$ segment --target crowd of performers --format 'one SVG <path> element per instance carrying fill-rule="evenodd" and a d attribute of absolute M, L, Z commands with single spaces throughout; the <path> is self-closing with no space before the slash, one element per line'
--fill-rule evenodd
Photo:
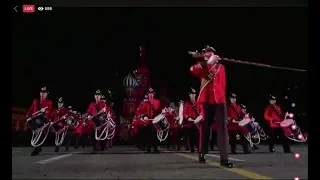
<path fill-rule="evenodd" d="M 229 143 L 230 144 L 232 153 L 236 153 L 237 136 L 240 136 L 240 141 L 244 153 L 248 154 L 252 152 L 252 149 L 258 149 L 259 140 L 268 140 L 269 144 L 269 151 L 274 152 L 274 143 L 279 135 L 285 153 L 291 153 L 288 139 L 303 143 L 304 138 L 299 128 L 293 119 L 293 115 L 288 113 L 283 113 L 281 108 L 276 102 L 276 97 L 271 95 L 269 99 L 270 104 L 265 107 L 264 118 L 269 124 L 270 132 L 267 136 L 263 129 L 247 111 L 245 105 L 241 105 L 237 103 L 237 96 L 233 93 L 227 97 L 226 94 L 226 84 L 225 67 L 219 63 L 220 57 L 215 54 L 215 49 L 207 45 L 202 51 L 202 55 L 197 52 L 188 52 L 194 57 L 200 57 L 204 59 L 190 67 L 190 72 L 199 78 L 201 82 L 199 94 L 192 87 L 189 92 L 189 100 L 181 101 L 177 107 L 175 103 L 171 103 L 168 107 L 161 107 L 160 100 L 156 99 L 154 90 L 150 88 L 138 107 L 130 128 L 134 138 L 134 143 L 138 148 L 146 151 L 146 153 L 160 153 L 158 148 L 160 142 L 164 142 L 170 148 L 179 150 L 183 144 L 187 150 L 192 153 L 197 151 L 199 155 L 199 163 L 206 163 L 205 155 L 208 153 L 209 145 L 212 151 L 215 143 L 218 147 L 220 152 L 220 165 L 231 168 L 235 165 L 228 160 Z M 106 102 L 99 89 L 94 94 L 95 102 L 90 103 L 86 113 L 83 115 L 78 114 L 72 110 L 72 107 L 64 108 L 63 98 L 59 98 L 57 105 L 57 109 L 53 109 L 52 101 L 47 98 L 48 92 L 45 87 L 40 90 L 40 99 L 34 100 L 27 114 L 29 125 L 33 130 L 33 136 L 30 144 L 35 147 L 31 155 L 37 155 L 41 150 L 42 141 L 40 139 L 52 130 L 56 135 L 56 151 L 59 151 L 59 146 L 64 143 L 67 150 L 71 135 L 77 136 L 76 147 L 81 140 L 91 133 L 94 151 L 103 150 L 113 138 L 115 126 L 113 113 L 110 106 Z"/>
<path fill-rule="evenodd" d="M 230 102 L 226 102 L 227 98 L 225 92 L 226 80 L 224 66 L 218 63 L 220 57 L 215 54 L 214 48 L 208 46 L 202 50 L 201 57 L 205 59 L 190 67 L 190 72 L 201 80 L 201 84 L 199 94 L 192 87 L 189 93 L 189 100 L 179 102 L 179 107 L 174 103 L 170 103 L 169 107 L 161 107 L 159 100 L 154 98 L 154 92 L 151 87 L 147 94 L 136 111 L 136 114 L 131 126 L 135 144 L 139 149 L 146 150 L 146 153 L 150 153 L 153 146 L 153 152 L 158 153 L 159 142 L 164 141 L 168 148 L 179 150 L 183 144 L 187 150 L 193 153 L 197 149 L 200 163 L 206 163 L 205 154 L 208 154 L 209 145 L 212 151 L 216 143 L 220 152 L 220 165 L 231 168 L 235 165 L 228 161 L 228 152 L 230 143 L 232 153 L 236 153 L 237 134 L 240 138 L 240 142 L 244 153 L 248 154 L 259 147 L 260 140 L 267 140 L 269 143 L 269 152 L 275 152 L 274 145 L 279 135 L 285 153 L 292 153 L 289 144 L 288 139 L 299 142 L 305 142 L 304 138 L 299 128 L 293 119 L 293 114 L 283 113 L 281 107 L 276 102 L 276 97 L 270 94 L 269 103 L 265 108 L 264 119 L 269 123 L 270 132 L 267 136 L 263 129 L 247 111 L 245 105 L 241 105 L 237 103 L 236 94 L 232 93 L 228 98 Z M 190 52 L 195 57 L 200 55 L 196 52 Z"/>
<path fill-rule="evenodd" d="M 75 149 L 80 145 L 84 146 L 90 139 L 93 146 L 93 151 L 102 151 L 112 146 L 112 140 L 115 134 L 115 117 L 110 105 L 106 101 L 105 97 L 98 89 L 94 95 L 95 102 L 91 102 L 88 107 L 86 113 L 82 114 L 72 109 L 72 106 L 65 107 L 63 98 L 61 97 L 58 99 L 56 108 L 53 107 L 53 103 L 48 97 L 49 92 L 45 86 L 40 91 L 40 99 L 34 99 L 26 115 L 29 127 L 33 130 L 33 136 L 32 134 L 31 144 L 34 148 L 30 155 L 33 156 L 37 155 L 42 151 L 41 147 L 50 132 L 55 134 L 55 152 L 59 152 L 59 148 L 62 144 L 67 152 L 73 135 L 75 138 Z"/>

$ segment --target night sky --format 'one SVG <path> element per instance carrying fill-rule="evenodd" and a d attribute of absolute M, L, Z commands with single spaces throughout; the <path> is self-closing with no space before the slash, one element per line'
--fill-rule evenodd
<path fill-rule="evenodd" d="M 307 69 L 308 55 L 308 33 L 307 8 L 184 8 L 142 8 L 138 9 L 120 8 L 110 8 L 80 9 L 66 9 L 57 10 L 53 14 L 39 15 L 20 15 L 13 18 L 12 47 L 12 97 L 13 105 L 28 107 L 34 97 L 38 96 L 40 87 L 46 85 L 50 92 L 50 97 L 55 103 L 59 96 L 63 96 L 68 104 L 72 104 L 76 109 L 85 110 L 89 102 L 93 100 L 93 93 L 99 87 L 104 93 L 109 88 L 114 89 L 118 101 L 122 99 L 122 79 L 137 67 L 139 60 L 139 45 L 145 44 L 147 53 L 146 60 L 151 72 L 151 82 L 157 92 L 161 86 L 168 87 L 170 98 L 176 101 L 183 98 L 187 98 L 187 92 L 191 86 L 199 89 L 199 80 L 189 74 L 189 68 L 195 61 L 187 54 L 188 50 L 201 49 L 207 44 L 214 46 L 221 56 L 236 59 L 289 67 Z M 227 91 L 236 93 L 240 102 L 246 104 L 258 113 L 262 112 L 270 92 L 274 93 L 281 103 L 296 102 L 300 111 L 307 111 L 307 73 L 293 72 L 235 64 L 225 63 L 227 75 Z M 289 101 L 284 101 L 284 95 L 289 95 Z M 120 70 L 116 78 L 116 69 Z"/>

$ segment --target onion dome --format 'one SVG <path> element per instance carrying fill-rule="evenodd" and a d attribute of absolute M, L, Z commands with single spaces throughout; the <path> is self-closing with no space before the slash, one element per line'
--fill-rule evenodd
<path fill-rule="evenodd" d="M 131 74 L 128 75 L 128 76 L 124 78 L 123 83 L 124 86 L 129 88 L 133 88 L 137 87 L 138 84 L 137 83 L 136 79 L 131 76 Z"/>

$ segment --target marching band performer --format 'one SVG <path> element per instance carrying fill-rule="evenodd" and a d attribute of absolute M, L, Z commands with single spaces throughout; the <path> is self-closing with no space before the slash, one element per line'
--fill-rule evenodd
<path fill-rule="evenodd" d="M 189 141 L 190 152 L 193 153 L 194 151 L 195 145 L 199 150 L 197 142 L 198 143 L 197 137 L 198 138 L 199 138 L 198 135 L 199 134 L 198 129 L 196 125 L 193 121 L 199 116 L 200 109 L 199 105 L 196 101 L 196 90 L 192 88 L 191 89 L 189 92 L 189 96 L 190 100 L 184 102 L 183 115 L 184 121 L 186 121 L 186 125 L 184 126 L 185 128 L 186 126 L 187 134 Z"/>
<path fill-rule="evenodd" d="M 177 108 L 174 102 L 170 102 L 169 105 L 168 112 L 166 113 L 166 117 L 170 125 L 169 131 L 169 135 L 167 140 L 166 141 L 167 149 L 171 149 L 169 148 L 175 149 L 176 141 L 177 143 L 178 124 L 177 120 L 178 117 Z"/>
<path fill-rule="evenodd" d="M 96 90 L 95 95 L 94 93 L 95 102 L 91 102 L 86 112 L 88 115 L 88 119 L 92 119 L 93 123 L 95 123 L 97 127 L 97 125 L 101 125 L 101 121 L 106 118 L 105 112 L 109 112 L 110 111 L 110 107 L 106 105 L 107 104 L 100 100 L 102 95 L 100 89 Z M 93 147 L 94 145 L 93 151 L 95 152 L 99 150 L 104 150 L 105 148 L 105 140 L 104 142 L 100 141 L 97 141 L 94 137 L 96 136 L 92 135 Z M 101 111 L 105 111 L 103 113 L 99 114 L 97 114 Z"/>
<path fill-rule="evenodd" d="M 236 154 L 236 144 L 237 138 L 236 140 L 236 135 L 239 134 L 242 147 L 245 154 L 249 154 L 252 152 L 250 152 L 248 147 L 248 143 L 243 134 L 238 124 L 238 123 L 232 122 L 235 121 L 239 122 L 244 118 L 245 114 L 244 115 L 242 111 L 240 105 L 236 103 L 236 94 L 232 93 L 231 94 L 229 98 L 230 100 L 230 104 L 227 105 L 227 112 L 228 120 L 227 127 L 230 134 L 229 138 L 231 147 L 231 152 L 234 154 Z"/>
<path fill-rule="evenodd" d="M 199 144 L 200 151 L 199 156 L 199 163 L 206 163 L 205 155 L 208 153 L 208 149 L 210 129 L 215 118 L 217 122 L 217 128 L 218 144 L 220 152 L 220 162 L 221 166 L 232 168 L 234 164 L 228 161 L 228 134 L 226 124 L 227 117 L 226 116 L 226 101 L 225 92 L 226 80 L 225 69 L 222 64 L 217 63 L 221 58 L 215 54 L 215 49 L 209 46 L 208 46 L 202 50 L 204 57 L 204 61 L 201 61 L 194 65 L 190 67 L 190 72 L 194 75 L 200 78 L 201 82 L 200 90 L 197 102 L 201 104 L 201 113 L 203 117 L 203 121 L 199 129 L 200 133 Z"/>
<path fill-rule="evenodd" d="M 148 101 L 143 103 L 140 111 L 143 119 L 145 120 L 146 124 L 145 131 L 146 145 L 146 149 L 147 149 L 146 153 L 151 153 L 151 146 L 153 146 L 154 152 L 155 154 L 160 153 L 159 149 L 158 151 L 158 146 L 159 142 L 156 135 L 156 130 L 152 123 L 151 119 L 155 118 L 159 113 L 161 113 L 160 101 L 158 99 L 154 99 L 155 92 L 154 94 L 153 88 L 150 87 L 148 91 Z"/>
<path fill-rule="evenodd" d="M 289 140 L 285 137 L 283 132 L 280 126 L 280 121 L 281 123 L 284 119 L 284 114 L 283 114 L 280 106 L 276 104 L 276 97 L 271 95 L 270 95 L 269 99 L 269 103 L 271 103 L 265 108 L 264 115 L 264 119 L 269 122 L 270 132 L 269 147 L 269 151 L 271 152 L 275 152 L 274 148 L 274 144 L 277 138 L 277 136 L 279 136 L 282 144 L 283 146 L 284 153 L 292 153 L 290 149 L 289 142 L 288 143 Z"/>
<path fill-rule="evenodd" d="M 46 87 L 42 87 L 40 91 L 40 99 L 34 99 L 31 105 L 26 114 L 27 122 L 31 120 L 34 113 L 40 110 L 40 112 L 44 113 L 44 116 L 40 116 L 41 123 L 43 124 L 49 120 L 51 116 L 52 108 L 52 101 L 48 99 L 48 96 L 49 92 L 48 92 Z M 42 150 L 41 146 L 39 146 L 34 148 L 30 155 L 33 156 L 35 156 L 39 154 Z"/>
<path fill-rule="evenodd" d="M 67 152 L 69 148 L 68 148 L 71 143 L 73 134 L 76 130 L 77 129 L 77 125 L 80 121 L 80 120 L 77 115 L 75 111 L 74 112 L 72 106 L 69 105 L 68 108 L 68 114 L 66 118 L 67 126 L 68 124 L 68 130 L 65 139 L 64 143 L 65 147 L 65 149 Z M 60 151 L 59 150 L 59 147 L 56 147 L 56 152 Z"/>
<path fill-rule="evenodd" d="M 144 119 L 143 121 L 144 111 L 144 107 L 149 100 L 149 96 L 147 95 L 145 95 L 143 99 L 140 103 L 136 111 L 136 121 L 135 125 L 137 126 L 137 136 L 136 134 L 137 143 L 136 141 L 138 149 L 143 150 L 145 150 L 146 146 L 147 138 L 148 135 L 146 130 L 147 128 L 147 123 Z"/>
<path fill-rule="evenodd" d="M 62 97 L 60 97 L 57 102 L 57 109 L 52 111 L 51 118 L 54 122 L 58 121 L 58 120 L 67 114 L 68 114 L 68 109 L 64 107 L 64 101 Z M 64 123 L 60 122 L 56 124 L 53 126 L 57 126 L 61 127 L 64 126 Z M 59 151 L 59 147 L 57 145 L 55 148 L 55 152 L 58 152 Z"/>
<path fill-rule="evenodd" d="M 247 109 L 245 105 L 241 104 L 240 107 L 241 105 L 241 110 L 243 114 L 249 116 L 254 125 L 257 127 L 258 132 L 264 131 L 263 130 L 259 123 L 253 118 L 252 117 L 247 111 Z M 252 149 L 255 150 L 259 149 L 260 148 L 256 145 L 253 145 Z"/>

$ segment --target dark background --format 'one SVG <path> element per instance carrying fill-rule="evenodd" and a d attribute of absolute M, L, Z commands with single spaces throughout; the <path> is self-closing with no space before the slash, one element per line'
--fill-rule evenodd
<path fill-rule="evenodd" d="M 151 78 L 152 86 L 159 92 L 159 88 L 163 86 L 168 87 L 170 98 L 175 101 L 186 98 L 190 87 L 199 88 L 199 80 L 189 74 L 189 66 L 196 62 L 187 54 L 187 50 L 201 49 L 207 44 L 214 46 L 220 56 L 242 60 L 296 68 L 307 69 L 308 55 L 308 31 L 307 8 L 133 8 L 77 8 L 57 8 L 51 13 L 40 13 L 25 15 L 16 15 L 13 19 L 12 46 L 12 101 L 13 105 L 28 107 L 32 99 L 38 96 L 41 86 L 47 86 L 50 92 L 50 97 L 55 103 L 59 96 L 63 96 L 68 104 L 72 104 L 76 109 L 84 111 L 89 102 L 93 100 L 93 93 L 98 87 L 105 93 L 108 88 L 112 88 L 120 109 L 123 95 L 122 79 L 137 67 L 139 60 L 139 45 L 145 44 L 147 53 L 146 60 L 151 72 Z M 227 75 L 227 91 L 236 93 L 240 102 L 245 103 L 256 116 L 261 116 L 269 94 L 273 93 L 281 104 L 288 107 L 289 103 L 294 101 L 297 105 L 293 112 L 307 112 L 307 73 L 279 70 L 236 64 L 225 63 Z M 289 95 L 289 100 L 284 100 L 285 95 Z"/>

